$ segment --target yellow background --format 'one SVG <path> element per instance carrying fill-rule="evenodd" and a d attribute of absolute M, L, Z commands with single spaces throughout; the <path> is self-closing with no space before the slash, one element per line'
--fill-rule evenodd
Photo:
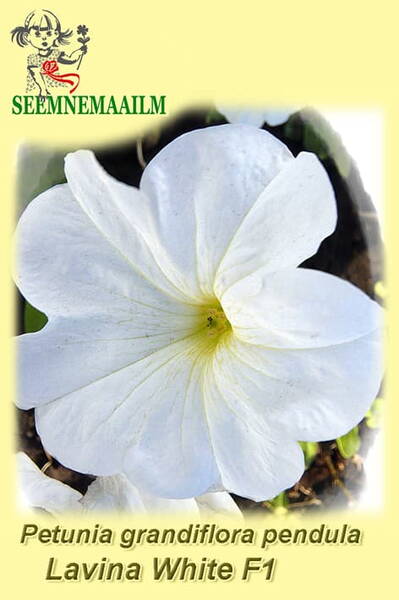
<path fill-rule="evenodd" d="M 386 434 L 384 509 L 378 514 L 343 513 L 286 521 L 271 517 L 248 524 L 255 527 L 316 526 L 323 521 L 335 527 L 346 522 L 365 531 L 362 547 L 299 546 L 275 546 L 265 553 L 266 560 L 274 555 L 278 561 L 273 583 L 264 583 L 261 576 L 254 576 L 249 584 L 236 579 L 228 583 L 152 583 L 148 572 L 143 583 L 45 583 L 43 578 L 49 556 L 60 556 L 60 562 L 97 560 L 105 556 L 124 562 L 135 561 L 149 563 L 152 556 L 214 557 L 241 564 L 244 556 L 262 556 L 260 549 L 243 546 L 143 548 L 129 552 L 107 547 L 72 547 L 60 549 L 32 543 L 25 546 L 18 544 L 22 523 L 30 521 L 53 527 L 57 522 L 37 517 L 25 518 L 15 512 L 12 401 L 14 393 L 13 359 L 7 341 L 12 332 L 12 291 L 8 266 L 11 261 L 11 234 L 13 226 L 15 149 L 21 141 L 40 141 L 48 145 L 62 142 L 81 146 L 127 137 L 154 124 L 159 117 L 137 116 L 11 116 L 11 96 L 24 93 L 26 56 L 30 51 L 11 43 L 9 33 L 36 6 L 29 2 L 8 2 L 3 11 L 0 46 L 3 61 L 0 105 L 2 124 L 1 163 L 1 254 L 2 344 L 1 363 L 2 410 L 1 449 L 2 463 L 1 520 L 2 566 L 1 587 L 6 589 L 4 597 L 69 598 L 71 594 L 84 598 L 108 598 L 111 592 L 122 598 L 146 598 L 155 593 L 174 598 L 231 595 L 281 599 L 294 597 L 345 598 L 395 597 L 397 560 L 399 490 L 398 481 L 398 334 L 398 252 L 399 144 L 397 40 L 398 16 L 395 12 L 395 2 L 319 1 L 264 2 L 168 1 L 106 3 L 73 1 L 45 6 L 56 13 L 65 28 L 87 24 L 92 39 L 81 67 L 81 94 L 166 94 L 169 114 L 196 103 L 206 103 L 213 100 L 246 104 L 324 105 L 340 108 L 378 108 L 383 110 L 385 126 L 385 169 L 388 311 Z M 121 519 L 99 518 L 91 521 L 117 528 L 138 526 L 138 520 L 133 516 Z M 172 526 L 171 518 L 162 524 Z"/>

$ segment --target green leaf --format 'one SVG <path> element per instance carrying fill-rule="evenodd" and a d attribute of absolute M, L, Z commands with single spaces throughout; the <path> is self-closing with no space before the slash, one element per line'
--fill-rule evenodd
<path fill-rule="evenodd" d="M 336 441 L 338 449 L 342 457 L 347 459 L 352 457 L 356 454 L 360 447 L 361 442 L 359 434 L 358 425 L 346 434 L 337 439 Z"/>
<path fill-rule="evenodd" d="M 323 138 L 321 131 L 317 131 L 313 124 L 306 123 L 304 127 L 303 139 L 303 143 L 306 149 L 307 150 L 314 153 L 322 160 L 327 158 L 329 153 L 327 142 Z"/>
<path fill-rule="evenodd" d="M 285 492 L 281 492 L 281 493 L 271 500 L 270 499 L 269 503 L 274 509 L 282 508 L 286 508 L 288 505 L 288 500 Z"/>
<path fill-rule="evenodd" d="M 213 123 L 220 123 L 224 118 L 224 116 L 215 109 L 211 108 L 206 115 L 205 122 L 209 125 Z"/>
<path fill-rule="evenodd" d="M 47 149 L 32 145 L 23 145 L 18 153 L 17 166 L 17 208 L 18 216 L 22 213 L 31 200 L 44 191 L 55 185 L 66 181 L 64 171 L 64 157 L 67 152 Z"/>
<path fill-rule="evenodd" d="M 317 454 L 319 451 L 319 444 L 316 442 L 299 442 L 300 445 L 304 453 L 306 467 L 308 467 L 312 462 L 314 458 Z"/>
<path fill-rule="evenodd" d="M 365 414 L 366 424 L 369 428 L 377 428 L 381 426 L 382 417 L 383 403 L 383 398 L 376 398 L 369 411 Z"/>
<path fill-rule="evenodd" d="M 24 327 L 25 333 L 30 333 L 38 331 L 44 327 L 48 320 L 46 316 L 43 313 L 36 309 L 27 302 L 26 301 L 24 312 Z"/>
<path fill-rule="evenodd" d="M 295 114 L 290 116 L 284 125 L 284 135 L 288 138 L 294 141 L 300 142 L 302 138 L 303 134 L 303 123 L 301 119 Z"/>
<path fill-rule="evenodd" d="M 352 167 L 352 160 L 342 143 L 340 136 L 333 130 L 328 121 L 315 111 L 303 111 L 306 117 L 303 134 L 303 144 L 307 150 L 316 154 L 322 160 L 329 158 L 333 160 L 341 176 L 344 178 L 348 177 Z"/>

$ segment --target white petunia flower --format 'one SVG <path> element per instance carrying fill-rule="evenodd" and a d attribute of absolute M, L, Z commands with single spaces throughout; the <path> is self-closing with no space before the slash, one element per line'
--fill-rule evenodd
<path fill-rule="evenodd" d="M 78 491 L 59 481 L 46 476 L 28 456 L 22 452 L 18 452 L 16 456 L 18 480 L 18 504 L 24 510 L 31 508 L 36 508 L 44 510 L 51 514 L 56 515 L 68 512 L 80 511 L 82 507 L 79 500 L 83 497 Z"/>
<path fill-rule="evenodd" d="M 20 504 L 23 509 L 38 508 L 54 515 L 59 515 L 68 512 L 80 513 L 97 512 L 109 512 L 120 513 L 131 512 L 137 514 L 184 514 L 204 517 L 217 516 L 242 517 L 241 512 L 229 494 L 222 492 L 209 493 L 198 498 L 180 499 L 157 498 L 139 489 L 130 482 L 124 474 L 100 477 L 90 484 L 84 495 L 67 485 L 44 474 L 30 458 L 24 452 L 18 452 L 17 457 L 17 463 L 19 483 L 18 488 Z"/>
<path fill-rule="evenodd" d="M 265 122 L 273 127 L 280 125 L 286 122 L 290 116 L 299 110 L 299 108 L 290 107 L 283 109 L 254 109 L 239 107 L 235 107 L 217 106 L 218 112 L 225 116 L 226 120 L 233 124 L 243 124 L 252 125 L 256 127 L 261 127 Z"/>
<path fill-rule="evenodd" d="M 229 494 L 225 492 L 211 492 L 195 498 L 179 499 L 169 499 L 154 496 L 133 485 L 123 473 L 118 475 L 98 477 L 89 487 L 81 502 L 85 511 L 96 511 L 129 512 L 148 514 L 185 514 L 193 516 L 198 515 L 202 517 L 218 516 L 241 517 L 241 512 L 236 504 Z"/>
<path fill-rule="evenodd" d="M 66 156 L 67 183 L 48 190 L 30 204 L 18 225 L 18 285 L 29 302 L 48 315 L 49 322 L 42 331 L 19 337 L 19 406 L 24 409 L 36 407 L 36 424 L 45 448 L 63 464 L 78 471 L 104 476 L 124 472 L 135 485 L 158 497 L 187 498 L 224 489 L 255 500 L 269 499 L 296 482 L 303 472 L 303 455 L 297 441 L 329 440 L 345 433 L 361 420 L 378 392 L 381 376 L 379 306 L 356 287 L 334 276 L 297 266 L 316 252 L 322 240 L 334 231 L 337 217 L 333 191 L 326 173 L 315 155 L 303 152 L 296 159 L 278 139 L 263 130 L 243 125 L 224 125 L 187 133 L 166 146 L 145 168 L 139 190 L 116 181 L 103 170 L 91 152 L 81 151 Z"/>

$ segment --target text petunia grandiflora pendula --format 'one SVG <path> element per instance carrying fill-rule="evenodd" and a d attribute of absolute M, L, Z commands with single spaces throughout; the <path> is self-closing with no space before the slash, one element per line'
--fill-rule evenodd
<path fill-rule="evenodd" d="M 18 225 L 18 284 L 25 298 L 49 317 L 44 330 L 18 338 L 19 406 L 24 409 L 35 407 L 37 427 L 45 448 L 68 468 L 101 476 L 124 472 L 135 485 L 158 497 L 186 498 L 222 489 L 256 500 L 269 498 L 295 483 L 303 472 L 303 455 L 298 441 L 321 441 L 342 435 L 360 421 L 378 392 L 381 376 L 380 308 L 356 287 L 334 276 L 297 266 L 316 252 L 322 240 L 334 231 L 337 218 L 334 194 L 326 172 L 315 156 L 305 152 L 294 158 L 288 149 L 269 133 L 247 125 L 224 125 L 187 133 L 166 146 L 145 168 L 139 190 L 110 178 L 88 150 L 67 155 L 65 171 L 68 183 L 51 188 L 29 204 Z"/>

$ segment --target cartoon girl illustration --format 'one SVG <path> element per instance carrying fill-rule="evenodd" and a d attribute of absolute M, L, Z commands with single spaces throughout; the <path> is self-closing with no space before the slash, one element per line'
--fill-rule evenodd
<path fill-rule="evenodd" d="M 23 26 L 15 27 L 11 32 L 11 39 L 22 47 L 30 45 L 37 51 L 28 56 L 27 63 L 27 93 L 36 90 L 39 96 L 43 97 L 51 94 L 51 88 L 58 87 L 66 87 L 68 82 L 59 80 L 63 77 L 51 77 L 42 66 L 46 63 L 56 67 L 57 63 L 70 65 L 79 62 L 78 69 L 83 56 L 87 51 L 87 43 L 90 39 L 85 37 L 88 30 L 85 26 L 78 26 L 78 32 L 84 36 L 77 40 L 82 43 L 81 47 L 69 54 L 59 49 L 58 44 L 65 45 L 69 43 L 69 38 L 73 35 L 71 30 L 62 30 L 60 21 L 51 11 L 42 9 L 33 11 L 27 15 Z M 57 61 L 51 63 L 47 61 Z"/>

